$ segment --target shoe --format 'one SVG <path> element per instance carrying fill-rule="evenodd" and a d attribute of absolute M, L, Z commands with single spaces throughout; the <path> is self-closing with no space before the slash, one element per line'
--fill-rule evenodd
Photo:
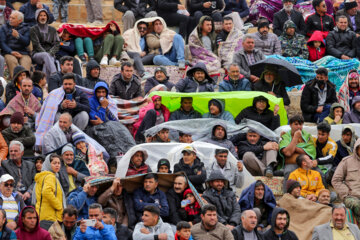
<path fill-rule="evenodd" d="M 103 22 L 98 20 L 97 20 L 93 22 L 93 25 L 103 25 Z"/>
<path fill-rule="evenodd" d="M 152 77 L 154 76 L 152 74 L 148 72 L 144 72 L 141 77 L 144 81 L 145 80 Z"/>
<path fill-rule="evenodd" d="M 120 66 L 121 64 L 121 62 L 114 57 L 112 57 L 109 62 L 109 65 Z"/>
<path fill-rule="evenodd" d="M 268 166 L 265 171 L 265 176 L 269 178 L 272 178 L 273 176 L 274 175 L 272 166 Z"/>
<path fill-rule="evenodd" d="M 84 55 L 78 57 L 80 58 L 80 59 L 83 63 L 86 62 L 86 59 Z"/>
<path fill-rule="evenodd" d="M 284 176 L 284 170 L 282 169 L 278 170 L 275 170 L 273 173 L 274 176 L 281 176 L 279 177 Z"/>
<path fill-rule="evenodd" d="M 103 66 L 104 66 L 108 65 L 108 58 L 109 57 L 105 56 L 101 59 L 100 65 Z"/>
<path fill-rule="evenodd" d="M 88 57 L 89 61 L 92 60 L 94 60 L 94 56 L 90 56 Z"/>

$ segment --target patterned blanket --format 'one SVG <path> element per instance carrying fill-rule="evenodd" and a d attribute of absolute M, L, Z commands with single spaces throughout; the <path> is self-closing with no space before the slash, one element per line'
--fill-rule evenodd
<path fill-rule="evenodd" d="M 136 122 L 138 120 L 139 116 L 138 114 L 140 109 L 148 104 L 148 99 L 144 98 L 140 100 L 127 100 L 121 99 L 117 97 L 112 97 L 115 103 L 116 103 L 119 120 L 122 124 L 132 124 Z"/>
<path fill-rule="evenodd" d="M 235 28 L 233 28 L 233 29 L 229 34 L 225 42 L 220 43 L 218 51 L 218 54 L 221 61 L 222 66 L 228 67 L 229 63 L 230 65 L 232 60 L 229 56 L 233 56 L 235 52 L 236 52 L 242 48 L 242 41 L 243 33 L 239 30 Z"/>

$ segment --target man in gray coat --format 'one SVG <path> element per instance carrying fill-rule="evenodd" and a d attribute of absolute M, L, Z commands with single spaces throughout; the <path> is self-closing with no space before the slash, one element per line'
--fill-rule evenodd
<path fill-rule="evenodd" d="M 341 205 L 337 205 L 332 208 L 332 218 L 330 222 L 316 227 L 314 229 L 312 237 L 312 240 L 326 240 L 347 239 L 351 239 L 360 240 L 360 232 L 358 227 L 354 224 L 346 222 L 346 210 L 345 206 Z"/>

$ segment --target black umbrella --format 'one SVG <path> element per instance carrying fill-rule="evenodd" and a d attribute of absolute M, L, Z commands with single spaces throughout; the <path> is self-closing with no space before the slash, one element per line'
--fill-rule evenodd
<path fill-rule="evenodd" d="M 266 65 L 271 65 L 275 66 L 278 70 L 278 74 L 280 78 L 280 80 L 284 81 L 285 85 L 288 87 L 290 87 L 303 84 L 301 77 L 297 69 L 290 63 L 284 60 L 270 57 L 260 61 L 250 66 L 250 68 L 251 74 L 260 77 L 264 70 Z"/>

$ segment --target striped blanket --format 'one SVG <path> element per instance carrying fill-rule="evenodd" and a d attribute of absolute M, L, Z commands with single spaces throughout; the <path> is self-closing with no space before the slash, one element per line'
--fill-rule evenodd
<path fill-rule="evenodd" d="M 243 33 L 239 30 L 235 28 L 233 28 L 233 29 L 229 34 L 226 39 L 226 41 L 220 43 L 218 51 L 218 54 L 220 58 L 222 66 L 228 67 L 232 62 L 232 57 L 228 56 L 233 56 L 235 52 L 236 52 L 242 48 L 242 41 Z"/>
<path fill-rule="evenodd" d="M 120 122 L 125 125 L 134 123 L 138 120 L 139 116 L 139 110 L 143 107 L 145 107 L 148 103 L 147 97 L 140 100 L 127 100 L 121 99 L 117 97 L 112 97 L 112 98 L 116 104 L 117 108 L 118 117 Z"/>

